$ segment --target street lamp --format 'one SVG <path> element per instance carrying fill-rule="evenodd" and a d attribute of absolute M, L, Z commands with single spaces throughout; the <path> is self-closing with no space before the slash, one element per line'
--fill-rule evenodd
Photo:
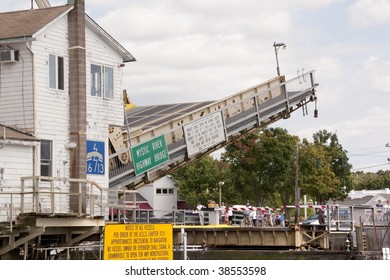
<path fill-rule="evenodd" d="M 224 183 L 225 182 L 221 181 L 218 183 L 219 189 L 219 207 L 221 207 L 222 201 L 222 193 L 221 189 L 222 191 L 222 185 L 223 187 Z"/>
<path fill-rule="evenodd" d="M 287 47 L 286 44 L 282 43 L 275 43 L 275 41 L 273 45 L 274 47 L 276 60 L 277 68 L 277 75 L 280 76 L 279 64 L 278 57 L 278 52 L 280 48 L 285 49 Z"/>

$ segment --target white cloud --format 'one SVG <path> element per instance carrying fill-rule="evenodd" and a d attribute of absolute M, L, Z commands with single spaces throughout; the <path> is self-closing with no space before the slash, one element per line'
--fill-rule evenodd
<path fill-rule="evenodd" d="M 390 93 L 390 61 L 387 61 L 374 56 L 371 56 L 363 62 L 363 66 L 362 71 L 364 71 L 364 75 L 368 78 L 368 83 L 370 83 L 374 91 L 381 94 L 386 93 Z"/>
<path fill-rule="evenodd" d="M 390 94 L 390 75 L 385 75 L 387 76 L 378 77 L 374 82 L 373 88 L 377 91 L 381 93 Z"/>
<path fill-rule="evenodd" d="M 350 6 L 348 10 L 351 24 L 359 28 L 363 28 L 377 26 L 386 24 L 390 24 L 390 1 L 386 0 L 358 0 Z"/>
<path fill-rule="evenodd" d="M 126 40 L 132 40 L 157 41 L 169 39 L 173 36 L 184 36 L 190 32 L 193 24 L 187 15 L 179 12 L 173 7 L 169 7 L 166 5 L 158 5 L 153 7 L 145 6 L 132 6 L 131 8 L 117 9 L 114 10 L 105 15 L 98 20 L 100 25 L 109 27 L 116 36 Z"/>

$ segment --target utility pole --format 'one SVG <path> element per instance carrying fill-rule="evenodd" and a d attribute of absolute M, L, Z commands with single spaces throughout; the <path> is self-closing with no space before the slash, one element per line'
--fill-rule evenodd
<path fill-rule="evenodd" d="M 219 207 L 221 207 L 222 203 L 222 187 L 224 184 L 223 180 L 222 182 L 221 180 L 218 184 L 219 188 Z"/>
<path fill-rule="evenodd" d="M 298 184 L 299 163 L 299 142 L 297 142 L 296 145 L 296 151 L 295 170 L 295 210 L 295 224 L 297 224 L 298 223 L 299 211 L 300 191 Z"/>

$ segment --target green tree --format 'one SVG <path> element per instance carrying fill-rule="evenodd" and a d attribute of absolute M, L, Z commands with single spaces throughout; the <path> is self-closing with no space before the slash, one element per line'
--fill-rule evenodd
<path fill-rule="evenodd" d="M 191 163 L 186 166 L 179 169 L 175 172 L 172 175 L 177 184 L 180 197 L 186 201 L 191 206 L 195 207 L 198 202 L 205 204 L 210 200 L 219 201 L 219 182 L 223 181 L 224 183 L 222 187 L 222 200 L 227 203 L 236 195 L 230 180 L 229 169 L 227 165 L 210 156 L 205 156 Z"/>
<path fill-rule="evenodd" d="M 256 205 L 263 205 L 279 206 L 291 203 L 294 198 L 294 178 L 295 148 L 296 144 L 299 140 L 298 137 L 289 135 L 285 129 L 279 128 L 271 128 L 265 130 L 258 134 L 252 134 L 228 146 L 225 153 L 223 154 L 222 159 L 230 163 L 235 186 L 241 190 L 241 199 Z"/>
<path fill-rule="evenodd" d="M 362 171 L 360 171 L 353 173 L 353 188 L 356 190 L 377 190 L 387 188 L 389 188 L 390 184 L 390 173 L 389 169 L 388 171 L 379 170 L 379 171 L 375 173 L 371 172 L 366 173 Z"/>
<path fill-rule="evenodd" d="M 336 133 L 332 133 L 325 130 L 321 130 L 313 135 L 314 145 L 318 147 L 322 147 L 324 153 L 324 157 L 321 161 L 320 168 L 328 163 L 330 164 L 330 170 L 334 173 L 338 180 L 333 182 L 335 184 L 332 190 L 327 195 L 323 196 L 323 200 L 332 199 L 344 199 L 352 188 L 353 187 L 352 182 L 351 165 L 348 161 L 347 153 L 342 147 L 338 140 Z"/>
<path fill-rule="evenodd" d="M 322 145 L 310 143 L 305 138 L 300 146 L 299 153 L 299 186 L 301 189 L 301 195 L 307 195 L 311 201 L 322 204 L 326 203 L 328 199 L 334 196 L 338 191 L 337 187 L 340 183 L 340 181 L 332 170 L 330 162 Z"/>

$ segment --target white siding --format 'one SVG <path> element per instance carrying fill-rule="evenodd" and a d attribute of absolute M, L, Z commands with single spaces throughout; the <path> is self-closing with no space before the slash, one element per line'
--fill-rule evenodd
<path fill-rule="evenodd" d="M 93 175 L 88 175 L 88 179 L 94 180 L 103 186 L 108 188 L 109 181 L 108 170 L 109 163 L 108 160 L 109 155 L 108 150 L 108 131 L 109 125 L 124 126 L 124 111 L 122 94 L 123 90 L 121 85 L 122 79 L 122 71 L 119 66 L 123 61 L 120 56 L 95 33 L 87 27 L 86 32 L 86 58 L 87 112 L 87 139 L 95 141 L 105 141 L 105 168 L 106 166 L 105 176 Z M 106 99 L 103 97 L 97 97 L 91 96 L 91 64 L 93 64 L 112 67 L 114 71 L 114 99 Z"/>
<path fill-rule="evenodd" d="M 28 132 L 33 132 L 33 108 L 32 81 L 33 77 L 31 53 L 27 49 L 25 44 L 9 44 L 8 46 L 15 50 L 19 50 L 20 58 L 18 62 L 8 63 L 0 63 L 0 123 L 16 128 L 21 131 Z"/>
<path fill-rule="evenodd" d="M 68 142 L 69 136 L 69 77 L 68 30 L 67 17 L 64 16 L 51 24 L 46 28 L 37 36 L 37 40 L 33 42 L 33 49 L 35 60 L 35 86 L 36 120 L 36 137 L 53 141 L 53 176 L 65 177 L 69 177 L 69 154 L 65 147 Z M 49 89 L 49 54 L 64 57 L 64 90 Z"/>
<path fill-rule="evenodd" d="M 33 147 L 29 146 L 23 146 L 6 144 L 4 148 L 0 149 L 0 168 L 3 174 L 0 173 L 0 192 L 19 192 L 21 182 L 20 178 L 23 176 L 33 176 Z"/>
<path fill-rule="evenodd" d="M 176 210 L 177 204 L 177 193 L 175 185 L 174 180 L 169 177 L 170 176 L 165 176 L 151 184 L 143 186 L 139 189 L 139 193 L 146 199 L 154 211 L 155 216 L 158 218 L 170 213 L 174 210 Z M 174 193 L 172 194 L 156 194 L 156 189 L 160 189 L 173 189 Z"/>
<path fill-rule="evenodd" d="M 21 177 L 26 176 L 33 176 L 34 169 L 33 167 L 34 161 L 33 159 L 35 147 L 29 146 L 32 142 L 21 142 L 26 145 L 18 145 L 6 143 L 0 150 L 0 207 L 4 208 L 0 212 L 0 222 L 9 221 L 9 215 L 11 214 L 8 208 L 11 203 L 12 202 L 16 208 L 20 205 L 20 197 L 18 194 L 11 197 L 10 193 L 20 193 L 21 189 Z"/>
<path fill-rule="evenodd" d="M 122 80 L 122 71 L 119 65 L 124 62 L 121 57 L 112 49 L 98 36 L 89 29 L 87 27 L 86 36 L 87 58 L 86 72 L 87 74 L 87 94 L 88 110 L 87 114 L 88 122 L 88 127 L 91 131 L 91 135 L 103 135 L 102 132 L 108 137 L 108 125 L 124 125 L 124 111 L 122 94 L 123 96 L 123 89 L 121 84 Z M 114 69 L 114 99 L 107 99 L 90 96 L 90 70 L 91 64 L 95 64 L 109 66 Z"/>

